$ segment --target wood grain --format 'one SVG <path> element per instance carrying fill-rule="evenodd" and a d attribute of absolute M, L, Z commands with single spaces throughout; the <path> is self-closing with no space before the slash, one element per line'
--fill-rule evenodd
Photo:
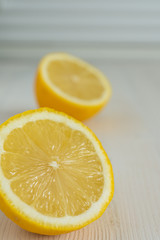
<path fill-rule="evenodd" d="M 109 156 L 113 165 L 115 180 L 115 194 L 113 200 L 101 218 L 82 229 L 71 233 L 57 236 L 42 236 L 25 231 L 12 222 L 0 211 L 0 240 L 83 240 L 159 240 L 160 238 L 160 151 L 160 96 L 159 92 L 160 88 L 160 80 L 159 62 L 140 62 L 138 63 L 126 61 L 97 63 L 95 64 L 105 72 L 111 81 L 113 88 L 113 98 L 109 105 L 99 114 L 85 123 L 94 131 L 101 141 Z M 22 111 L 36 107 L 32 90 L 32 83 L 35 69 L 35 65 L 21 65 L 11 64 L 9 67 L 6 63 L 1 65 L 0 70 L 0 101 L 4 103 L 0 108 L 0 122 L 2 122 L 12 115 Z"/>

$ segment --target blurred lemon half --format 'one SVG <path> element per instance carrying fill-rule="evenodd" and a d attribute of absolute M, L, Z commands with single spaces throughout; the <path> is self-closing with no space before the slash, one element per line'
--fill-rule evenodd
<path fill-rule="evenodd" d="M 61 53 L 56 53 L 54 54 L 49 54 L 42 59 L 39 65 L 37 70 L 36 81 L 36 88 L 35 86 L 37 100 L 40 107 L 50 107 L 55 109 L 66 113 L 80 120 L 84 120 L 92 116 L 98 112 L 109 100 L 111 96 L 111 88 L 110 84 L 108 80 L 99 70 L 87 63 L 79 59 L 67 54 Z"/>

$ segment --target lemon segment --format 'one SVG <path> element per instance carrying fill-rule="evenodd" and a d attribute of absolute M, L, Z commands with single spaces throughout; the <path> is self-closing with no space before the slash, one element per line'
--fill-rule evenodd
<path fill-rule="evenodd" d="M 34 232 L 45 234 L 55 234 L 74 230 L 84 226 L 95 219 L 102 214 L 111 200 L 113 193 L 113 177 L 111 165 L 108 158 L 101 145 L 92 132 L 81 123 L 73 119 L 68 116 L 49 109 L 39 109 L 20 114 L 9 120 L 0 127 L 0 147 L 1 151 L 0 156 L 0 205 L 7 216 L 9 216 L 12 220 L 25 229 Z"/>
<path fill-rule="evenodd" d="M 49 54 L 42 59 L 38 67 L 36 76 L 35 87 L 35 93 L 38 103 L 40 107 L 50 107 L 60 111 L 62 111 L 80 120 L 84 120 L 92 116 L 98 112 L 109 100 L 111 96 L 111 86 L 107 78 L 97 69 L 91 65 L 79 59 L 67 54 L 59 53 Z"/>

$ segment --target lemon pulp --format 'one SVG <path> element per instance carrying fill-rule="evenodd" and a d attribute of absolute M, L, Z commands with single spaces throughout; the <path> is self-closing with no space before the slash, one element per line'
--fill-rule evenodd
<path fill-rule="evenodd" d="M 70 216 L 76 216 L 84 212 L 91 207 L 91 205 L 99 199 L 102 194 L 104 183 L 103 168 L 100 160 L 92 143 L 81 131 L 72 129 L 64 124 L 50 120 L 39 120 L 26 123 L 23 127 L 12 130 L 4 142 L 4 152 L 1 156 L 1 167 L 4 175 L 9 180 L 12 191 L 23 201 L 41 213 L 47 216 L 57 217 Z"/>
<path fill-rule="evenodd" d="M 82 100 L 88 100 L 99 99 L 103 94 L 105 89 L 97 75 L 82 65 L 78 64 L 75 62 L 67 60 L 55 60 L 50 62 L 49 62 L 47 67 L 48 69 L 48 74 L 50 81 L 64 93 Z"/>

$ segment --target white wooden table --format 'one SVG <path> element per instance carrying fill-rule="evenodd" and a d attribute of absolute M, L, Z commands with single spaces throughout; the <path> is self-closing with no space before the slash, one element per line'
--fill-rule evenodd
<path fill-rule="evenodd" d="M 122 240 L 160 240 L 160 62 L 156 61 L 139 62 L 128 60 L 107 61 L 95 62 L 95 65 L 101 69 L 107 75 L 111 82 L 113 89 L 113 97 L 109 104 L 103 111 L 93 118 L 85 122 L 96 134 L 101 141 L 109 156 L 113 165 L 115 180 L 115 192 L 113 200 L 101 218 L 83 229 L 68 234 L 56 236 L 43 236 L 27 232 L 22 229 L 12 222 L 0 211 L 0 240 L 59 240 Z M 0 124 L 13 115 L 28 109 L 36 108 L 33 92 L 33 81 L 36 64 L 32 64 L 0 63 Z"/>

